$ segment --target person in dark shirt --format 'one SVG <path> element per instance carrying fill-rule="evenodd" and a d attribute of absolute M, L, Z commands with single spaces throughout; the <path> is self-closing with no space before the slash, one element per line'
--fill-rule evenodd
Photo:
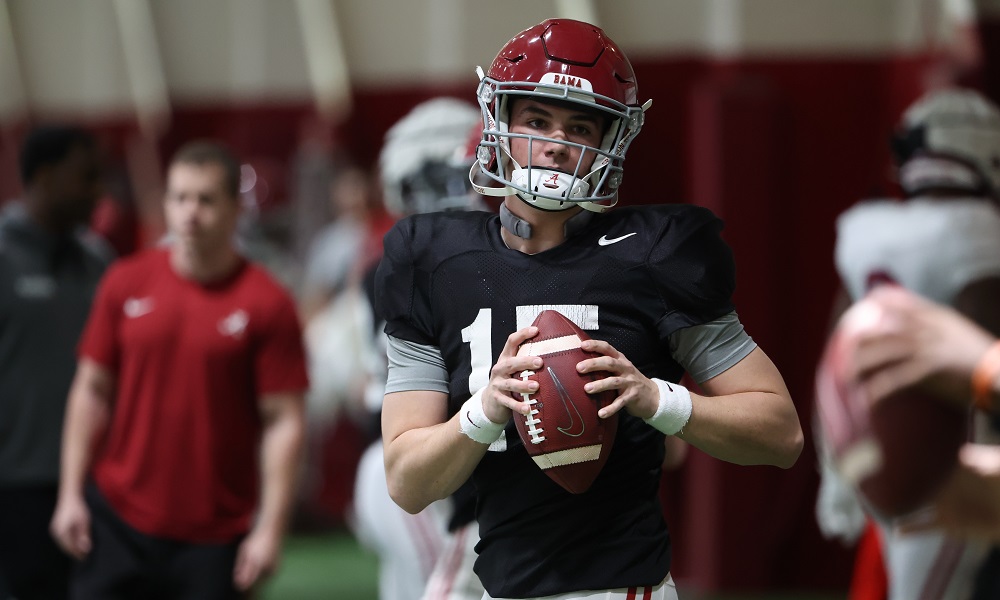
<path fill-rule="evenodd" d="M 730 299 L 736 282 L 732 253 L 719 236 L 722 224 L 709 210 L 680 204 L 613 208 L 627 149 L 641 127 L 648 104 L 638 104 L 635 75 L 625 55 L 600 28 L 578 21 L 552 18 L 517 35 L 503 47 L 487 73 L 482 73 L 477 95 L 484 117 L 475 173 L 478 193 L 503 198 L 499 213 L 453 212 L 408 216 L 387 233 L 376 280 L 377 311 L 387 322 L 389 368 L 382 417 L 388 490 L 396 503 L 412 513 L 450 494 L 471 478 L 477 494 L 476 514 L 481 535 L 475 569 L 488 593 L 483 598 L 584 598 L 599 592 L 601 598 L 677 598 L 670 572 L 670 539 L 657 495 L 666 435 L 677 436 L 717 458 L 741 464 L 793 465 L 802 449 L 803 436 L 796 412 L 780 373 L 742 327 Z M 544 309 L 559 310 L 593 337 L 582 348 L 602 355 L 579 363 L 581 372 L 606 371 L 610 376 L 589 385 L 588 392 L 614 391 L 618 397 L 599 416 L 619 415 L 615 446 L 590 490 L 570 495 L 533 464 L 512 421 L 529 408 L 513 397 L 535 392 L 536 383 L 518 378 L 520 372 L 541 367 L 540 357 L 515 357 L 517 346 L 538 333 L 529 323 Z M 677 383 L 687 371 L 706 394 L 691 393 Z"/>
<path fill-rule="evenodd" d="M 97 142 L 91 134 L 77 127 L 46 125 L 31 131 L 22 146 L 20 166 L 24 189 L 23 200 L 8 204 L 0 215 L 0 580 L 7 580 L 11 595 L 22 600 L 66 598 L 70 563 L 48 534 L 48 523 L 56 503 L 59 469 L 59 452 L 65 402 L 75 368 L 75 348 L 86 319 L 98 281 L 112 257 L 111 249 L 85 227 L 101 193 L 102 174 Z"/>

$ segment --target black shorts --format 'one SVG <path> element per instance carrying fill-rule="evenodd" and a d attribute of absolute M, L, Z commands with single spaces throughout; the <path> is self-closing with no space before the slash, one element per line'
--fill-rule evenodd
<path fill-rule="evenodd" d="M 76 600 L 130 600 L 135 599 L 164 600 L 238 600 L 248 597 L 233 587 L 233 570 L 240 540 L 219 544 L 189 543 L 150 536 L 136 530 L 121 520 L 93 484 L 86 489 L 86 497 L 91 513 L 92 550 L 73 572 L 70 597 Z"/>
<path fill-rule="evenodd" d="M 0 598 L 6 598 L 8 594 L 22 600 L 62 600 L 66 598 L 71 564 L 70 558 L 60 550 L 49 533 L 49 524 L 53 514 L 57 496 L 57 486 L 0 487 Z"/>

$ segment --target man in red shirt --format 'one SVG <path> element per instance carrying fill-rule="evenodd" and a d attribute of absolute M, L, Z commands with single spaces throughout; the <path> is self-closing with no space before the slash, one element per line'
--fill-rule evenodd
<path fill-rule="evenodd" d="M 212 143 L 194 143 L 181 149 L 170 164 L 164 205 L 171 241 L 167 247 L 149 250 L 114 264 L 101 283 L 79 347 L 79 365 L 69 397 L 63 441 L 60 492 L 50 529 L 64 550 L 80 561 L 71 592 L 76 598 L 236 598 L 275 569 L 293 501 L 295 479 L 302 452 L 304 432 L 303 393 L 308 387 L 300 327 L 292 298 L 261 268 L 243 259 L 232 244 L 239 214 L 239 165 L 228 151 Z"/>

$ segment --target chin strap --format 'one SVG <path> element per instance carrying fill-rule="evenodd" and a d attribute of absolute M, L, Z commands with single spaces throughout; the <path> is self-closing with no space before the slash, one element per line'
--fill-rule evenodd
<path fill-rule="evenodd" d="M 532 228 L 530 223 L 514 214 L 505 204 L 501 204 L 499 210 L 500 221 L 503 227 L 511 233 L 523 239 L 530 239 L 532 235 Z M 564 224 L 564 234 L 568 238 L 586 226 L 591 220 L 595 213 L 584 210 L 569 218 Z"/>

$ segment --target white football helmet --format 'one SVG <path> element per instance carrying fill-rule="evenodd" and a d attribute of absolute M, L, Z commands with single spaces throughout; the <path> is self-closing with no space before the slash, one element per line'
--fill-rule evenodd
<path fill-rule="evenodd" d="M 638 105 L 635 75 L 624 53 L 596 26 L 568 19 L 549 19 L 515 36 L 499 52 L 487 73 L 477 69 L 480 79 L 477 96 L 482 112 L 484 131 L 470 177 L 477 192 L 491 196 L 517 195 L 526 202 L 542 210 L 559 211 L 579 205 L 590 211 L 603 212 L 617 203 L 617 192 L 622 180 L 625 153 L 642 126 L 645 112 L 651 104 Z M 509 131 L 509 110 L 511 98 L 530 97 L 559 101 L 601 111 L 609 117 L 610 123 L 599 149 L 560 140 L 561 144 L 582 148 L 581 160 L 572 173 L 518 164 L 510 154 L 510 138 L 527 138 L 529 143 L 550 140 L 527 134 L 514 134 Z M 475 180 L 478 173 L 500 185 Z"/>
<path fill-rule="evenodd" d="M 899 169 L 899 182 L 908 195 L 915 195 L 931 190 L 939 190 L 997 196 L 1000 189 L 1000 110 L 989 100 L 971 89 L 948 88 L 927 93 L 908 108 L 892 141 L 892 150 Z"/>
<path fill-rule="evenodd" d="M 450 210 L 465 210 L 486 208 L 481 198 L 473 192 L 467 177 L 471 157 L 470 142 L 473 134 L 479 132 L 480 114 L 472 104 L 449 97 L 440 97 L 423 102 L 415 107 L 388 130 L 379 157 L 380 176 L 386 208 L 397 217 L 413 214 Z"/>

